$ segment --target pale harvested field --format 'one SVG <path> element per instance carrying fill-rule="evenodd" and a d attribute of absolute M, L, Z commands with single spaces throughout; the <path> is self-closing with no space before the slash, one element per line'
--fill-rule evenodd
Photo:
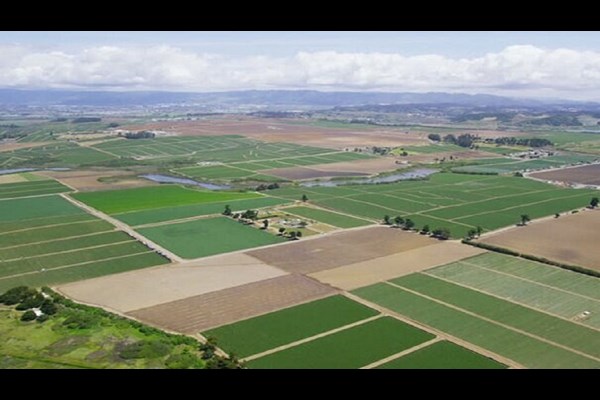
<path fill-rule="evenodd" d="M 476 159 L 479 158 L 496 158 L 500 157 L 497 154 L 476 150 L 474 151 L 466 151 L 448 152 L 432 153 L 416 154 L 399 158 L 402 160 L 408 161 L 412 163 L 428 163 L 435 162 L 436 159 L 441 160 L 439 159 L 445 158 L 448 162 L 451 155 L 454 160 Z"/>
<path fill-rule="evenodd" d="M 52 144 L 52 142 L 22 142 L 24 143 L 18 142 L 12 142 L 8 143 L 0 143 L 0 152 L 7 151 L 17 150 L 20 149 L 37 147 Z"/>
<path fill-rule="evenodd" d="M 268 264 L 290 272 L 307 274 L 373 259 L 384 256 L 430 245 L 437 242 L 436 240 L 420 235 L 388 227 L 377 226 L 358 230 L 344 231 L 309 240 L 301 240 L 282 247 L 274 247 L 245 252 L 248 254 L 259 259 Z"/>
<path fill-rule="evenodd" d="M 288 142 L 327 148 L 340 149 L 348 147 L 417 145 L 427 143 L 427 133 L 405 133 L 406 130 L 381 127 L 349 127 L 345 129 L 330 128 L 290 123 L 283 119 L 266 119 L 247 117 L 222 117 L 199 121 L 162 121 L 143 124 L 122 126 L 122 129 L 135 130 L 159 130 L 171 133 L 196 136 L 237 134 L 269 142 Z"/>
<path fill-rule="evenodd" d="M 404 164 L 396 164 L 396 159 L 391 157 L 380 157 L 368 159 L 340 162 L 336 163 L 312 165 L 310 168 L 321 171 L 336 172 L 336 173 L 343 172 L 350 172 L 365 173 L 370 175 L 382 172 L 391 171 L 398 169 L 408 167 Z"/>
<path fill-rule="evenodd" d="M 484 250 L 454 242 L 440 242 L 431 245 L 365 261 L 319 272 L 308 275 L 322 282 L 346 290 L 351 290 L 416 272 L 453 262 L 485 252 Z"/>
<path fill-rule="evenodd" d="M 5 175 L 0 175 L 0 184 L 4 184 L 13 183 L 23 182 L 28 181 L 20 174 L 9 174 Z"/>
<path fill-rule="evenodd" d="M 157 305 L 253 282 L 285 275 L 283 271 L 267 265 L 252 257 L 242 254 L 233 254 L 213 257 L 197 262 L 165 265 L 153 268 L 148 268 L 76 282 L 60 286 L 56 289 L 75 300 L 108 308 L 122 312 L 126 312 L 142 308 L 152 307 Z"/>
<path fill-rule="evenodd" d="M 353 176 L 368 176 L 368 173 L 335 171 L 325 171 L 304 167 L 290 167 L 288 168 L 279 168 L 275 169 L 261 170 L 260 173 L 279 177 L 292 180 L 298 180 L 319 178 Z"/>
<path fill-rule="evenodd" d="M 588 165 L 570 168 L 559 169 L 550 171 L 528 174 L 533 178 L 551 181 L 558 181 L 568 183 L 576 183 L 590 185 L 600 185 L 600 164 L 591 164 L 593 165 Z"/>
<path fill-rule="evenodd" d="M 336 290 L 304 276 L 297 275 L 284 276 L 209 293 L 134 311 L 128 313 L 128 315 L 145 322 L 174 331 L 189 334 L 193 334 L 214 327 L 274 311 L 282 308 L 335 294 Z"/>
<path fill-rule="evenodd" d="M 568 264 L 577 265 L 600 271 L 600 252 L 598 248 L 598 233 L 600 226 L 600 209 L 583 211 L 579 213 L 562 216 L 557 219 L 548 219 L 538 222 L 534 222 L 527 226 L 508 229 L 485 237 L 481 242 L 511 249 L 519 252 L 543 257 Z"/>
<path fill-rule="evenodd" d="M 89 191 L 102 190 L 119 189 L 158 185 L 157 183 L 141 178 L 137 178 L 135 172 L 122 170 L 105 170 L 95 169 L 93 170 L 53 171 L 42 171 L 34 172 L 38 175 L 56 179 L 64 183 L 69 186 L 81 191 Z M 100 182 L 98 178 L 121 177 L 126 176 L 131 176 L 131 180 L 123 178 L 113 182 Z"/>

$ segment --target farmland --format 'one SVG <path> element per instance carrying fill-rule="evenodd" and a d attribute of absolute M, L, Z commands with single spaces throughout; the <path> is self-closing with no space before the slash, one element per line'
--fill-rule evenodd
<path fill-rule="evenodd" d="M 0 225 L 2 230 L 0 240 L 0 291 L 19 285 L 39 286 L 65 282 L 166 263 L 165 259 L 106 222 L 95 218 L 58 196 L 46 196 L 7 200 L 0 202 Z"/>
<path fill-rule="evenodd" d="M 522 171 L 561 167 L 574 164 L 594 162 L 598 160 L 598 156 L 589 155 L 570 154 L 566 155 L 561 155 L 531 160 L 520 160 L 502 159 L 494 163 L 489 160 L 483 166 L 478 161 L 478 165 L 458 167 L 452 170 L 458 172 L 481 173 L 494 173 L 501 174 Z"/>
<path fill-rule="evenodd" d="M 211 192 L 211 191 L 191 189 L 173 185 L 108 191 L 80 193 L 74 194 L 73 197 L 95 208 L 108 214 L 115 214 L 136 211 L 169 207 L 244 199 L 257 198 L 261 196 L 257 194 L 249 193 Z"/>
<path fill-rule="evenodd" d="M 525 254 L 533 255 L 566 264 L 580 266 L 600 272 L 600 260 L 597 255 L 597 241 L 595 237 L 600 221 L 600 212 L 593 210 L 586 210 L 576 214 L 566 215 L 533 223 L 523 227 L 517 227 L 487 236 L 480 239 L 481 242 L 513 250 Z"/>
<path fill-rule="evenodd" d="M 71 189 L 53 180 L 39 180 L 37 181 L 30 181 L 14 183 L 8 183 L 0 185 L 0 200 L 5 199 L 24 197 L 28 197 L 67 192 L 71 191 Z"/>
<path fill-rule="evenodd" d="M 587 165 L 544 172 L 533 173 L 529 175 L 534 178 L 551 181 L 558 181 L 573 184 L 596 185 L 600 185 L 600 164 L 595 164 L 591 165 Z"/>
<path fill-rule="evenodd" d="M 331 212 L 314 208 L 304 207 L 290 207 L 283 210 L 288 213 L 312 219 L 341 228 L 351 228 L 370 224 L 370 222 L 362 219 L 354 218 L 341 214 Z"/>
<path fill-rule="evenodd" d="M 225 217 L 219 217 L 192 221 L 139 229 L 140 233 L 184 258 L 197 258 L 227 252 L 283 242 L 285 239 L 241 224 Z"/>
<path fill-rule="evenodd" d="M 445 227 L 450 229 L 452 237 L 459 238 L 464 236 L 468 230 L 480 226 L 487 231 L 518 223 L 520 214 L 529 214 L 530 218 L 535 218 L 584 207 L 595 194 L 593 190 L 577 190 L 558 188 L 541 182 L 537 182 L 516 177 L 469 175 L 446 173 L 438 173 L 423 181 L 415 181 L 381 185 L 359 185 L 335 187 L 289 188 L 271 190 L 269 195 L 298 201 L 305 193 L 311 202 L 324 208 L 375 221 L 381 221 L 384 215 L 394 216 L 399 215 L 413 220 L 419 229 L 426 224 L 432 229 L 439 227 Z"/>
<path fill-rule="evenodd" d="M 593 328 L 592 320 L 572 320 L 576 313 L 567 316 L 548 309 L 540 310 L 539 302 L 545 299 L 560 308 L 568 305 L 539 291 L 548 288 L 532 281 L 522 280 L 520 287 L 511 284 L 518 279 L 513 276 L 513 282 L 496 280 L 499 275 L 481 274 L 483 267 L 473 268 L 478 265 L 495 265 L 499 268 L 523 262 L 511 257 L 492 254 L 484 254 L 466 260 L 358 289 L 352 293 L 436 329 L 513 360 L 526 367 L 535 368 L 597 368 L 600 364 L 598 351 L 600 335 L 597 329 Z M 578 274 L 558 269 L 563 279 L 562 284 L 568 286 L 574 284 L 585 285 Z M 594 306 L 594 299 L 586 299 L 571 291 L 572 299 L 579 299 L 579 311 Z M 557 269 L 533 262 L 535 270 L 552 274 Z M 590 280 L 587 284 L 598 284 Z"/>

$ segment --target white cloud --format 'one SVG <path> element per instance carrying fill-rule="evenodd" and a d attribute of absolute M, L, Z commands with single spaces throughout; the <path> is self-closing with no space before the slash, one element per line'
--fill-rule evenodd
<path fill-rule="evenodd" d="M 97 46 L 75 51 L 42 50 L 20 46 L 0 45 L 0 87 L 135 90 L 209 91 L 218 90 L 296 88 L 339 90 L 428 91 L 442 91 L 539 96 L 545 95 L 600 100 L 600 52 L 559 49 L 544 49 L 527 45 L 510 46 L 497 53 L 490 53 L 480 57 L 455 59 L 437 55 L 404 56 L 392 53 L 345 53 L 333 51 L 300 52 L 290 57 L 252 56 L 227 56 L 216 54 L 196 53 L 169 46 L 130 47 L 120 46 Z"/>

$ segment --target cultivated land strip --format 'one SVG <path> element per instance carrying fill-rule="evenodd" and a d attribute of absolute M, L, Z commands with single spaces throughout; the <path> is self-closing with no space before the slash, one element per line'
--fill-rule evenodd
<path fill-rule="evenodd" d="M 494 298 L 521 306 L 530 309 L 534 310 L 552 317 L 561 319 L 565 321 L 579 325 L 583 327 L 591 329 L 600 332 L 600 328 L 585 324 L 577 320 L 570 319 L 560 315 L 552 313 L 546 310 L 524 303 L 520 302 L 509 297 L 502 297 L 493 293 L 480 289 L 458 281 L 454 281 L 450 279 L 432 274 L 426 271 L 420 271 L 421 274 L 437 279 L 444 281 L 448 283 L 463 287 L 467 289 L 475 291 Z"/>
<path fill-rule="evenodd" d="M 365 299 L 349 292 L 342 292 L 342 294 L 350 299 L 376 310 L 385 315 L 391 316 L 401 321 L 425 331 L 433 334 L 440 338 L 445 339 L 482 355 L 486 356 L 510 367 L 518 369 L 524 369 L 525 367 L 517 362 L 490 351 L 485 348 L 476 345 L 425 324 L 373 302 Z"/>
<path fill-rule="evenodd" d="M 401 289 L 413 294 L 455 310 L 494 324 L 513 331 L 523 335 L 528 336 L 534 339 L 576 354 L 595 361 L 600 362 L 600 358 L 591 355 L 572 348 L 541 337 L 531 333 L 497 321 L 480 315 L 476 313 L 463 309 L 454 305 L 432 297 L 406 287 L 387 281 L 386 280 L 385 284 Z"/>
<path fill-rule="evenodd" d="M 143 236 L 124 223 L 79 201 L 72 198 L 64 194 L 60 194 L 61 197 L 73 204 L 85 210 L 91 214 L 115 226 L 144 244 L 148 244 L 153 248 L 159 250 L 163 255 L 167 256 L 171 260 L 180 262 L 184 260 L 175 254 Z"/>
<path fill-rule="evenodd" d="M 262 357 L 271 354 L 315 340 L 342 331 L 364 324 L 383 317 L 384 315 L 380 314 L 375 316 L 371 317 L 349 324 L 315 335 L 299 340 L 293 342 L 285 345 L 279 346 L 269 350 L 244 358 L 242 361 L 251 361 Z"/>

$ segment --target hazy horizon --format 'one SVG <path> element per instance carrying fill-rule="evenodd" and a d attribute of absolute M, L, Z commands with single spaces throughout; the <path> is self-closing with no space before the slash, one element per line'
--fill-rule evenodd
<path fill-rule="evenodd" d="M 600 101 L 600 34 L 596 32 L 1 32 L 0 49 L 4 55 L 0 63 L 0 89 L 61 89 L 91 91 L 140 91 L 207 92 L 242 90 L 298 90 L 380 92 L 436 92 L 497 95 L 520 98 L 546 98 Z"/>

